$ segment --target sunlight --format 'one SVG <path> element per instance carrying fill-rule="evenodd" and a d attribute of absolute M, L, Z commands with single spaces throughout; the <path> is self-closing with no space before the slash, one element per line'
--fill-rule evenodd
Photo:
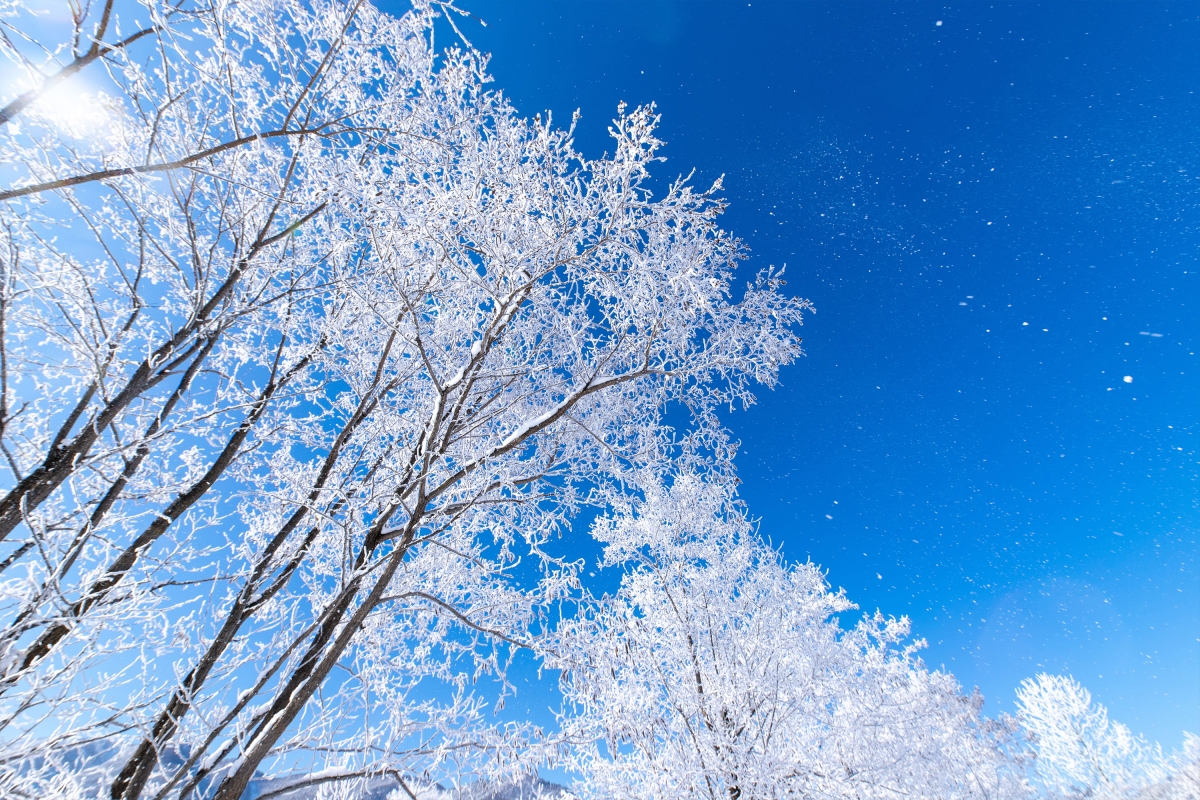
<path fill-rule="evenodd" d="M 83 82 L 66 81 L 49 90 L 30 109 L 38 118 L 62 134 L 74 139 L 89 140 L 100 142 L 112 140 L 118 129 L 119 112 L 116 100 L 87 86 Z"/>

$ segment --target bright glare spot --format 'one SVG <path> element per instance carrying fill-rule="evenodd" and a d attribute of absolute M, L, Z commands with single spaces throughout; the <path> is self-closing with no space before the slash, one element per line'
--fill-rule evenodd
<path fill-rule="evenodd" d="M 1133 380 L 1132 376 L 1124 376 L 1123 381 L 1128 384 L 1133 382 Z"/>
<path fill-rule="evenodd" d="M 116 119 L 111 98 L 99 93 L 86 91 L 86 86 L 66 81 L 54 87 L 40 98 L 31 108 L 37 116 L 71 138 L 80 139 L 107 139 L 117 133 Z"/>

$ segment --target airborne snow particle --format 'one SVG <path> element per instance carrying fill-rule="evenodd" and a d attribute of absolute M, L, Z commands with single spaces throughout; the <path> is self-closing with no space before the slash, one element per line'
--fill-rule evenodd
<path fill-rule="evenodd" d="M 826 514 L 825 517 L 830 520 L 834 519 L 833 518 L 830 514 Z"/>
<path fill-rule="evenodd" d="M 939 20 L 937 22 L 936 20 L 935 26 L 937 26 L 939 27 L 943 25 L 943 21 Z"/>
<path fill-rule="evenodd" d="M 1128 384 L 1133 382 L 1133 380 L 1132 376 L 1127 375 L 1123 377 L 1123 381 Z"/>

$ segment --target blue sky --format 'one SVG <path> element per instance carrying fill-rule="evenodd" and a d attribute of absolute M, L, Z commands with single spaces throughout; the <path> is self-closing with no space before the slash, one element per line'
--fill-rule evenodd
<path fill-rule="evenodd" d="M 751 248 L 745 272 L 786 262 L 790 290 L 811 299 L 819 310 L 804 328 L 807 356 L 749 411 L 727 417 L 743 448 L 738 460 L 744 495 L 766 534 L 791 558 L 819 562 L 862 608 L 912 616 L 915 634 L 929 640 L 925 658 L 986 693 L 989 713 L 1010 709 L 1018 681 L 1042 670 L 1074 674 L 1122 722 L 1175 748 L 1184 729 L 1200 732 L 1200 574 L 1197 570 L 1200 245 L 1200 4 L 1104 3 L 931 4 L 858 2 L 512 2 L 465 0 L 460 4 L 489 23 L 459 22 L 474 44 L 493 55 L 490 71 L 523 114 L 549 110 L 565 125 L 581 109 L 577 145 L 590 156 L 609 149 L 606 128 L 618 102 L 657 102 L 668 147 L 662 177 L 696 169 L 697 184 L 725 174 L 729 227 Z"/>

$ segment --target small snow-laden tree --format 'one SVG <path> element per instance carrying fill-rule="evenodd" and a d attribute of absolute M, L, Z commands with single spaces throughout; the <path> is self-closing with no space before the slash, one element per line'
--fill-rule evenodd
<path fill-rule="evenodd" d="M 8 52 L 30 76 L 0 122 L 9 188 L 0 191 L 7 248 L 0 371 L 9 492 L 0 504 L 6 634 L 0 701 L 0 779 L 9 793 L 129 797 L 203 794 L 236 799 L 256 774 L 325 783 L 426 770 L 472 754 L 519 764 L 518 739 L 487 721 L 469 684 L 486 671 L 501 673 L 510 648 L 528 644 L 548 603 L 575 589 L 577 568 L 546 547 L 583 505 L 605 508 L 640 492 L 642 479 L 681 464 L 723 475 L 731 451 L 713 415 L 716 405 L 752 402 L 751 383 L 768 383 L 800 352 L 793 330 L 808 305 L 783 296 L 770 272 L 733 298 L 738 243 L 715 225 L 721 201 L 678 180 L 651 198 L 647 168 L 659 158 L 652 111 L 620 112 L 613 157 L 585 160 L 550 120 L 522 121 L 500 94 L 487 91 L 482 59 L 472 52 L 433 53 L 430 6 L 396 19 L 363 4 L 284 2 L 79 7 L 60 48 L 41 48 L 20 6 L 5 7 Z M 101 121 L 81 129 L 55 94 L 92 68 L 101 75 L 69 100 Z M 692 429 L 675 432 L 663 418 L 672 403 L 691 411 Z M 110 757 L 81 771 L 81 757 L 100 741 Z"/>
<path fill-rule="evenodd" d="M 1146 785 L 1135 795 L 1139 800 L 1200 800 L 1200 737 L 1190 733 L 1184 733 L 1184 747 L 1170 758 L 1169 773 L 1165 778 Z"/>
<path fill-rule="evenodd" d="M 963 696 L 951 675 L 926 670 L 914 656 L 915 645 L 903 646 L 908 623 L 875 615 L 847 630 L 840 627 L 836 616 L 854 607 L 841 592 L 831 592 L 823 574 L 812 564 L 788 564 L 756 535 L 728 491 L 684 477 L 632 509 L 599 520 L 595 532 L 607 545 L 605 561 L 626 569 L 618 592 L 560 627 L 552 664 L 564 670 L 564 726 L 578 746 L 565 763 L 581 775 L 577 789 L 586 797 L 749 799 L 768 798 L 993 798 L 1026 796 L 1023 782 L 1005 758 L 1010 730 L 981 716 L 979 696 Z"/>
<path fill-rule="evenodd" d="M 1200 783 L 1196 782 L 1198 759 L 1196 737 L 1188 734 L 1183 752 L 1173 757 L 1165 757 L 1160 746 L 1132 733 L 1127 726 L 1109 719 L 1106 707 L 1093 701 L 1089 691 L 1070 676 L 1043 674 L 1024 681 L 1018 691 L 1018 718 L 1024 733 L 1035 751 L 1037 776 L 1044 787 L 1052 794 L 1069 797 L 1119 798 L 1148 797 L 1193 797 L 1200 793 Z"/>

